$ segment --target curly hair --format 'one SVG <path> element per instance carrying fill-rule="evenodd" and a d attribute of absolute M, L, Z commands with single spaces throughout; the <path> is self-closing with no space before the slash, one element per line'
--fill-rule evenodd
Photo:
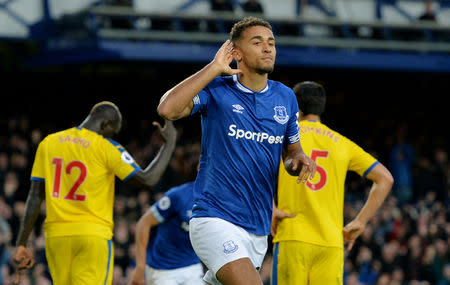
<path fill-rule="evenodd" d="M 259 18 L 251 16 L 250 17 L 246 17 L 241 20 L 233 25 L 233 26 L 230 33 L 230 38 L 232 42 L 234 42 L 240 38 L 244 30 L 245 30 L 250 27 L 257 26 L 262 26 L 267 28 L 271 30 L 272 32 L 272 28 L 270 24 L 266 21 L 260 18 Z"/>

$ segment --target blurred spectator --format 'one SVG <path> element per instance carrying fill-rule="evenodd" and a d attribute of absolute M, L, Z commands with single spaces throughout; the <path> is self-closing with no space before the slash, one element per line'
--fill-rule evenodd
<path fill-rule="evenodd" d="M 422 242 L 421 238 L 417 235 L 413 235 L 408 242 L 408 246 L 409 250 L 407 254 L 405 259 L 406 261 L 405 265 L 406 275 L 407 280 L 419 280 L 419 272 L 421 264 L 421 260 L 423 249 Z"/>
<path fill-rule="evenodd" d="M 397 134 L 397 143 L 392 150 L 390 156 L 390 169 L 392 174 L 394 178 L 394 183 L 393 192 L 394 196 L 399 200 L 400 205 L 404 204 L 408 202 L 412 199 L 413 192 L 412 169 L 412 165 L 414 161 L 414 151 L 411 145 L 405 141 L 406 132 L 406 128 L 407 127 L 403 126 L 398 129 Z"/>
<path fill-rule="evenodd" d="M 438 285 L 449 285 L 450 283 L 450 263 L 448 263 L 444 266 L 443 271 L 443 275 L 442 279 L 438 282 Z"/>
<path fill-rule="evenodd" d="M 115 265 L 113 271 L 113 278 L 112 285 L 126 285 L 126 280 L 124 277 L 124 270 L 119 266 Z"/>
<path fill-rule="evenodd" d="M 423 280 L 427 281 L 431 284 L 436 284 L 438 280 L 438 276 L 437 275 L 438 273 L 434 263 L 436 252 L 435 248 L 432 246 L 428 246 L 425 250 L 425 252 L 422 258 L 422 265 L 420 271 L 420 279 Z"/>
<path fill-rule="evenodd" d="M 381 272 L 386 273 L 392 274 L 392 273 L 396 268 L 401 267 L 402 267 L 401 260 L 401 259 L 398 253 L 399 249 L 399 246 L 397 241 L 391 241 L 383 246 L 382 251 Z"/>
<path fill-rule="evenodd" d="M 397 284 L 400 285 L 404 284 L 405 279 L 405 275 L 403 269 L 401 268 L 395 268 L 393 272 L 392 271 L 392 276 L 391 285 Z"/>
<path fill-rule="evenodd" d="M 264 12 L 263 7 L 259 1 L 257 0 L 249 0 L 243 4 L 243 8 L 244 12 L 251 13 L 258 13 L 263 14 Z"/>
<path fill-rule="evenodd" d="M 445 187 L 444 176 L 441 170 L 437 164 L 431 162 L 429 158 L 425 156 L 421 156 L 418 160 L 416 167 L 415 175 L 414 180 L 414 193 L 415 199 L 424 197 L 430 191 L 439 193 L 440 200 L 443 201 L 445 194 Z"/>
<path fill-rule="evenodd" d="M 133 26 L 132 25 L 129 18 L 127 17 L 120 16 L 116 17 L 111 17 L 110 20 L 110 24 L 111 28 L 124 29 L 129 29 Z M 123 7 L 131 7 L 131 1 L 129 0 L 112 0 L 108 1 L 110 5 L 114 6 Z"/>
<path fill-rule="evenodd" d="M 359 253 L 356 262 L 357 268 L 359 268 L 359 279 L 358 279 L 362 284 L 369 285 L 375 284 L 376 281 L 378 276 L 379 270 L 379 266 L 372 267 L 372 251 L 368 248 L 364 246 L 363 246 L 359 249 Z"/>
<path fill-rule="evenodd" d="M 210 21 L 208 21 L 208 28 L 210 32 L 219 33 L 229 33 L 229 32 L 234 24 L 234 21 L 224 20 L 217 16 L 216 20 Z M 232 3 L 228 0 L 210 0 L 211 7 L 211 11 L 216 12 L 234 12 L 234 7 Z"/>
<path fill-rule="evenodd" d="M 425 0 L 424 3 L 425 8 L 423 14 L 420 15 L 418 19 L 421 21 L 436 21 L 436 16 L 434 11 L 433 8 L 434 1 L 432 0 Z"/>
<path fill-rule="evenodd" d="M 19 187 L 19 180 L 16 173 L 12 171 L 8 171 L 5 177 L 5 179 L 3 185 L 0 185 L 2 189 L 0 192 L 3 193 L 4 197 L 6 201 L 9 205 L 13 205 L 14 201 L 16 201 L 16 193 Z"/>
<path fill-rule="evenodd" d="M 5 284 L 5 279 L 9 276 L 7 276 L 9 260 L 9 254 L 7 246 L 9 240 L 7 240 L 2 232 L 0 230 L 0 284 Z"/>
<path fill-rule="evenodd" d="M 211 10 L 214 11 L 228 11 L 233 12 L 234 10 L 234 8 L 232 4 L 229 0 L 211 0 Z"/>
<path fill-rule="evenodd" d="M 356 272 L 352 272 L 347 276 L 345 284 L 348 285 L 363 285 L 363 283 L 359 282 L 358 277 L 358 273 Z"/>
<path fill-rule="evenodd" d="M 123 273 L 127 267 L 130 260 L 128 256 L 128 251 L 131 244 L 129 233 L 128 223 L 125 219 L 121 218 L 115 223 L 114 236 L 114 243 L 115 247 L 114 251 L 115 259 L 115 265 L 121 268 Z"/>
<path fill-rule="evenodd" d="M 379 278 L 377 281 L 376 285 L 390 285 L 391 277 L 389 273 L 383 273 Z"/>

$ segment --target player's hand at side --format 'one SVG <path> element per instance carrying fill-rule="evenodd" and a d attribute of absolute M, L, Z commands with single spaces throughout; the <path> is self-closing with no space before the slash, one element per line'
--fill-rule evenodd
<path fill-rule="evenodd" d="M 348 242 L 348 245 L 347 250 L 350 251 L 359 235 L 363 232 L 365 228 L 365 224 L 355 219 L 349 223 L 343 228 L 344 244 Z"/>
<path fill-rule="evenodd" d="M 134 271 L 132 275 L 132 277 L 128 285 L 144 285 L 146 284 L 145 279 L 145 267 L 139 266 L 137 266 Z"/>
<path fill-rule="evenodd" d="M 313 179 L 316 171 L 316 163 L 309 157 L 303 153 L 296 156 L 285 161 L 285 168 L 289 174 L 294 176 L 298 175 L 297 183 L 301 182 L 306 183 L 308 179 Z"/>
<path fill-rule="evenodd" d="M 34 266 L 35 262 L 35 261 L 33 257 L 29 251 L 25 246 L 19 245 L 14 255 L 13 260 L 14 263 L 16 268 L 16 278 L 14 282 L 14 284 L 20 284 L 25 274 L 26 270 Z"/>
<path fill-rule="evenodd" d="M 165 119 L 165 124 L 163 128 L 158 122 L 154 121 L 152 124 L 158 128 L 158 130 L 165 142 L 175 141 L 176 140 L 177 132 L 174 126 L 172 121 L 166 120 Z"/>
<path fill-rule="evenodd" d="M 234 54 L 235 52 L 234 47 L 234 43 L 233 43 L 229 40 L 227 40 L 220 48 L 217 52 L 212 63 L 217 66 L 221 74 L 232 75 L 240 73 L 242 73 L 243 72 L 239 69 L 234 69 L 230 67 L 230 65 L 234 58 Z"/>
<path fill-rule="evenodd" d="M 272 216 L 271 231 L 271 235 L 274 237 L 276 234 L 278 226 L 283 219 L 287 218 L 291 218 L 296 216 L 296 214 L 289 214 L 281 210 L 274 206 L 273 209 Z"/>

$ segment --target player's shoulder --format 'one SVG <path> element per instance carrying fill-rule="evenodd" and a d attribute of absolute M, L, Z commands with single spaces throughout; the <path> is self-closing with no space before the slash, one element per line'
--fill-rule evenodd
<path fill-rule="evenodd" d="M 342 144 L 352 145 L 356 145 L 353 141 L 346 136 L 332 128 L 325 124 L 321 123 L 320 123 L 322 127 L 334 134 L 334 139 L 335 139 L 337 143 L 338 141 Z"/>
<path fill-rule="evenodd" d="M 213 89 L 220 88 L 221 88 L 232 85 L 234 81 L 233 80 L 232 76 L 216 76 L 208 85 L 208 87 Z"/>
<path fill-rule="evenodd" d="M 189 183 L 185 183 L 178 186 L 176 186 L 170 189 L 166 192 L 166 195 L 173 196 L 186 196 L 190 193 L 188 191 L 192 192 L 194 187 L 194 183 L 196 182 L 187 182 Z"/>
<path fill-rule="evenodd" d="M 70 135 L 71 130 L 73 130 L 73 128 L 68 128 L 70 129 L 67 129 L 51 133 L 45 136 L 41 143 L 46 143 L 50 142 L 54 140 L 58 140 L 58 141 L 65 138 L 69 135 Z"/>
<path fill-rule="evenodd" d="M 272 94 L 277 94 L 277 96 L 282 96 L 289 99 L 289 100 L 297 102 L 296 101 L 296 96 L 292 89 L 284 84 L 278 81 L 270 80 L 268 80 L 268 84 Z"/>
<path fill-rule="evenodd" d="M 295 95 L 292 89 L 281 82 L 273 80 L 268 80 L 269 87 L 274 90 L 281 91 L 284 93 L 292 95 L 296 96 Z"/>
<path fill-rule="evenodd" d="M 105 144 L 110 145 L 116 148 L 120 148 L 123 146 L 120 143 L 110 138 L 107 138 L 102 136 L 102 140 Z"/>

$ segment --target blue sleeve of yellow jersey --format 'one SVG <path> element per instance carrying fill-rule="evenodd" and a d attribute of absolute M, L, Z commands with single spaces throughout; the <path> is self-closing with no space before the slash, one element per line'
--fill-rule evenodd
<path fill-rule="evenodd" d="M 126 181 L 136 174 L 137 172 L 141 170 L 140 166 L 136 163 L 132 156 L 118 143 L 108 138 L 110 144 L 107 149 L 108 163 L 109 166 L 116 176 L 123 181 Z"/>
<path fill-rule="evenodd" d="M 360 147 L 354 143 L 350 141 L 351 151 L 350 149 L 351 157 L 349 166 L 349 170 L 357 172 L 360 176 L 365 177 L 366 177 L 369 172 L 379 163 L 373 156 L 366 152 Z"/>
<path fill-rule="evenodd" d="M 46 140 L 44 139 L 39 145 L 37 150 L 36 153 L 35 158 L 32 169 L 30 181 L 45 181 L 45 156 L 46 144 Z"/>

